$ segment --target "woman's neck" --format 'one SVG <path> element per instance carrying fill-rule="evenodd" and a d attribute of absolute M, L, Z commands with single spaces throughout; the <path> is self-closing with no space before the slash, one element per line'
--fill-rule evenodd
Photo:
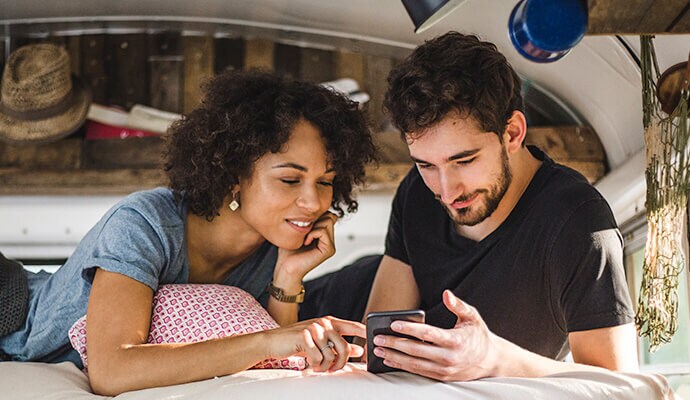
<path fill-rule="evenodd" d="M 220 213 L 210 222 L 206 218 L 189 213 L 186 218 L 186 241 L 189 264 L 189 282 L 194 283 L 221 283 L 233 269 L 253 253 L 264 243 L 265 239 L 245 222 L 238 213 L 226 210 L 224 206 Z"/>

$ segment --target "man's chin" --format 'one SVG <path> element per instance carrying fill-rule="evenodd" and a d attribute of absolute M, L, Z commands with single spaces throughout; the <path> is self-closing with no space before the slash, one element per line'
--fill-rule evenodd
<path fill-rule="evenodd" d="M 454 210 L 449 210 L 449 214 L 456 225 L 465 226 L 474 226 L 484 221 L 488 217 L 480 210 L 474 212 L 470 210 L 463 212 L 453 209 Z"/>

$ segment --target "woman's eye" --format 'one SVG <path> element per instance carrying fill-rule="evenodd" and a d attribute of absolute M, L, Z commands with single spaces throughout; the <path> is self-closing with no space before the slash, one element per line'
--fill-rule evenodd
<path fill-rule="evenodd" d="M 331 181 L 320 181 L 319 184 L 325 186 L 333 186 L 333 182 Z"/>
<path fill-rule="evenodd" d="M 299 180 L 295 179 L 279 179 L 284 183 L 291 185 L 299 183 Z"/>

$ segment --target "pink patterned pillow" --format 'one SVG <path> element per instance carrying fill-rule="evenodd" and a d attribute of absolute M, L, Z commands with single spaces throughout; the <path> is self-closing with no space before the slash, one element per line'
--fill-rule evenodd
<path fill-rule="evenodd" d="M 189 343 L 273 329 L 280 327 L 262 306 L 248 293 L 236 287 L 214 284 L 173 284 L 160 286 L 153 299 L 152 318 L 148 343 Z M 69 337 L 73 348 L 78 351 L 86 369 L 87 366 L 86 341 L 86 316 L 78 319 L 69 331 Z M 257 364 L 252 368 L 265 369 L 284 369 L 301 370 L 307 367 L 304 357 L 293 356 L 285 359 L 267 359 Z"/>

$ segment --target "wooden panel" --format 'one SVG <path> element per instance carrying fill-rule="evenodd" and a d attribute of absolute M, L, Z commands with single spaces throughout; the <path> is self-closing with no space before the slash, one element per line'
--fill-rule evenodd
<path fill-rule="evenodd" d="M 10 39 L 10 52 L 13 52 L 19 48 L 29 44 L 37 43 L 41 40 L 37 38 L 24 37 L 18 36 L 12 36 Z"/>
<path fill-rule="evenodd" d="M 368 166 L 366 169 L 366 182 L 364 188 L 367 190 L 394 190 L 399 184 L 413 166 L 411 162 L 406 163 L 399 163 L 381 164 L 377 166 Z"/>
<path fill-rule="evenodd" d="M 409 153 L 409 149 L 398 131 L 383 131 L 373 133 L 373 141 L 379 153 L 379 159 L 381 163 L 409 163 L 411 159 Z"/>
<path fill-rule="evenodd" d="M 81 36 L 75 36 L 69 36 L 65 38 L 66 48 L 70 58 L 70 65 L 72 73 L 77 76 L 81 76 L 81 71 L 82 65 L 81 54 L 82 50 L 81 45 Z"/>
<path fill-rule="evenodd" d="M 18 195 L 27 194 L 90 195 L 121 194 L 128 194 L 134 191 L 156 187 L 167 184 L 164 172 L 160 169 L 130 169 L 108 170 L 46 170 L 38 171 L 15 169 L 0 169 L 0 194 L 14 194 Z"/>
<path fill-rule="evenodd" d="M 286 75 L 295 78 L 300 78 L 301 74 L 302 54 L 303 49 L 297 46 L 287 45 L 289 44 L 276 43 L 274 50 L 274 68 L 277 73 Z"/>
<path fill-rule="evenodd" d="M 528 144 L 534 144 L 554 159 L 567 159 L 581 161 L 597 161 L 602 162 L 606 159 L 603 147 L 598 137 L 591 127 L 564 126 L 559 127 L 533 127 L 528 129 L 527 135 L 525 141 Z"/>
<path fill-rule="evenodd" d="M 333 80 L 335 75 L 334 66 L 333 52 L 325 50 L 310 48 L 304 48 L 302 51 L 300 71 L 300 78 L 307 81 L 318 83 Z"/>
<path fill-rule="evenodd" d="M 147 35 L 148 49 L 148 54 L 151 56 L 182 56 L 182 39 L 180 34 L 176 32 L 162 32 L 158 33 Z"/>
<path fill-rule="evenodd" d="M 684 13 L 677 18 L 674 25 L 672 26 L 670 31 L 673 33 L 690 33 L 690 2 L 689 5 L 685 8 Z M 688 276 L 690 280 L 690 273 Z"/>
<path fill-rule="evenodd" d="M 334 53 L 334 61 L 335 77 L 336 79 L 343 78 L 351 78 L 358 82 L 361 88 L 364 84 L 365 70 L 365 63 L 364 56 L 360 53 L 354 53 L 343 51 L 339 51 Z"/>
<path fill-rule="evenodd" d="M 605 175 L 606 167 L 605 154 L 602 144 L 593 129 L 589 127 L 561 126 L 559 127 L 537 127 L 529 128 L 525 140 L 526 144 L 534 144 L 551 157 L 554 161 L 570 167 L 582 173 L 592 184 Z"/>
<path fill-rule="evenodd" d="M 187 113 L 197 107 L 201 99 L 201 84 L 208 78 L 213 75 L 214 57 L 214 49 L 213 38 L 210 36 L 184 36 L 183 41 L 184 67 L 184 83 L 183 112 Z"/>
<path fill-rule="evenodd" d="M 125 35 L 107 35 L 106 40 L 106 69 L 109 78 L 107 88 L 107 93 L 109 104 L 121 106 L 128 110 L 135 104 L 148 104 L 147 55 L 147 40 L 144 34 L 127 34 Z"/>
<path fill-rule="evenodd" d="M 245 69 L 258 68 L 269 70 L 273 70 L 274 60 L 274 42 L 263 39 L 248 39 L 245 43 L 245 54 L 244 67 Z"/>
<path fill-rule="evenodd" d="M 380 131 L 385 124 L 385 117 L 383 111 L 383 101 L 387 87 L 387 78 L 392 66 L 392 61 L 390 58 L 368 55 L 365 58 L 365 74 L 363 90 L 369 93 L 371 99 L 367 104 L 367 108 L 371 122 L 374 131 Z"/>
<path fill-rule="evenodd" d="M 0 78 L 1 80 L 2 72 L 3 70 L 4 72 L 5 56 L 5 40 L 0 40 Z"/>
<path fill-rule="evenodd" d="M 687 10 L 688 4 L 688 0 L 665 0 L 662 2 L 657 0 L 644 14 L 637 28 L 636 32 L 641 33 L 655 33 L 668 32 L 672 29 L 676 19 Z"/>
<path fill-rule="evenodd" d="M 240 70 L 244 67 L 245 51 L 245 43 L 243 38 L 229 38 L 223 37 L 214 39 L 215 53 L 214 70 L 217 74 L 226 70 Z"/>
<path fill-rule="evenodd" d="M 555 162 L 565 165 L 579 172 L 587 178 L 589 182 L 593 184 L 603 177 L 605 173 L 605 166 L 603 162 L 589 161 L 577 161 L 566 159 L 562 159 L 564 160 L 554 158 Z"/>
<path fill-rule="evenodd" d="M 182 39 L 179 33 L 163 32 L 148 36 L 148 47 L 149 97 L 151 106 L 161 110 L 179 113 L 183 112 L 183 94 L 184 66 L 182 52 Z"/>
<path fill-rule="evenodd" d="M 674 33 L 689 33 L 688 29 L 682 30 L 683 25 L 677 22 L 683 19 L 688 7 L 688 0 L 589 0 L 588 5 L 589 19 L 588 34 L 628 34 L 661 33 L 669 32 L 673 29 Z"/>
<path fill-rule="evenodd" d="M 182 104 L 182 90 L 184 68 L 183 65 L 183 58 L 179 56 L 151 56 L 149 60 L 150 84 L 149 90 L 150 96 L 150 105 L 155 108 L 166 111 L 177 113 L 183 113 Z"/>
<path fill-rule="evenodd" d="M 82 140 L 78 138 L 69 138 L 37 146 L 15 146 L 0 142 L 0 168 L 21 168 L 36 169 L 40 168 L 53 169 L 72 169 L 79 168 L 81 164 L 81 148 Z"/>
<path fill-rule="evenodd" d="M 63 36 L 49 36 L 39 41 L 41 43 L 49 43 L 57 45 L 57 46 L 66 47 L 66 38 Z"/>
<path fill-rule="evenodd" d="M 106 105 L 106 86 L 108 78 L 105 69 L 105 35 L 87 35 L 82 37 L 81 46 L 82 63 L 81 68 L 82 76 L 90 86 L 92 93 L 93 102 Z"/>
<path fill-rule="evenodd" d="M 144 138 L 110 139 L 98 140 L 90 140 L 84 141 L 84 168 L 89 169 L 143 168 L 157 168 L 161 167 L 162 157 L 164 146 L 164 142 L 161 138 L 155 137 L 146 137 Z"/>

